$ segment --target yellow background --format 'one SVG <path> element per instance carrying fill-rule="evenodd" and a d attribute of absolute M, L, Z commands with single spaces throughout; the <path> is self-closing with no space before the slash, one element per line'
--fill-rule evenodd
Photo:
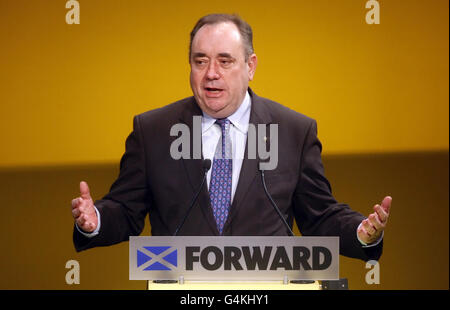
<path fill-rule="evenodd" d="M 320 137 L 324 145 L 324 154 L 390 152 L 426 150 L 448 150 L 449 96 L 448 0 L 425 1 L 409 0 L 381 1 L 380 25 L 369 25 L 365 23 L 366 1 L 358 0 L 337 1 L 312 0 L 302 1 L 159 1 L 141 0 L 126 1 L 98 0 L 80 1 L 80 25 L 68 25 L 65 21 L 66 10 L 64 0 L 2 0 L 0 4 L 0 116 L 1 166 L 116 162 L 124 150 L 124 140 L 131 130 L 132 116 L 191 95 L 187 57 L 189 33 L 199 16 L 213 12 L 238 13 L 252 25 L 254 32 L 254 46 L 260 62 L 251 86 L 258 95 L 270 98 L 318 120 Z"/>
<path fill-rule="evenodd" d="M 448 0 L 380 0 L 380 25 L 365 24 L 366 0 L 293 0 L 289 1 L 237 0 L 220 1 L 81 0 L 81 25 L 66 25 L 66 0 L 0 0 L 0 201 L 2 209 L 0 272 L 0 289 L 145 289 L 144 281 L 128 281 L 128 242 L 76 253 L 72 243 L 73 220 L 70 214 L 70 200 L 78 195 L 79 180 L 89 181 L 94 199 L 101 199 L 117 176 L 119 160 L 124 150 L 125 139 L 131 130 L 133 116 L 191 95 L 189 83 L 188 48 L 189 32 L 199 17 L 212 12 L 238 13 L 253 26 L 254 44 L 259 62 L 252 88 L 257 94 L 282 103 L 317 120 L 324 153 L 324 166 L 337 200 L 366 215 L 371 212 L 371 207 L 389 193 L 395 199 L 385 236 L 384 253 L 380 261 L 381 284 L 369 286 L 365 281 L 366 268 L 364 262 L 340 257 L 340 275 L 349 279 L 350 289 L 448 289 L 449 245 L 448 139 L 449 121 L 449 37 Z M 80 261 L 81 285 L 65 284 L 65 263 L 72 259 Z M 143 235 L 149 235 L 150 228 L 147 220 Z"/>

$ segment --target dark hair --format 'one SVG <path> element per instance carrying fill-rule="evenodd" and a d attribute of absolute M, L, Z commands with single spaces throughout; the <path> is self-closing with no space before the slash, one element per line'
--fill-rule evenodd
<path fill-rule="evenodd" d="M 254 53 L 253 44 L 253 33 L 251 28 L 249 24 L 242 19 L 236 14 L 211 14 L 203 17 L 199 19 L 190 34 L 189 55 L 189 61 L 191 57 L 192 43 L 195 36 L 198 31 L 202 26 L 216 24 L 226 22 L 230 22 L 237 26 L 244 44 L 245 61 L 248 61 L 249 56 Z"/>

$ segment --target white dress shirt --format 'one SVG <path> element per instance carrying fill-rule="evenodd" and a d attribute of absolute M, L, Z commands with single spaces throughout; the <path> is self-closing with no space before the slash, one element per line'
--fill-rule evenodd
<path fill-rule="evenodd" d="M 230 129 L 229 133 L 232 147 L 232 188 L 231 201 L 232 203 L 238 182 L 244 155 L 248 131 L 251 107 L 251 99 L 247 91 L 245 97 L 240 107 L 232 114 L 228 118 L 230 121 Z M 210 159 L 212 164 L 216 148 L 220 140 L 222 133 L 220 125 L 215 123 L 216 119 L 203 112 L 202 125 L 202 153 L 204 159 Z M 207 174 L 207 178 L 208 190 L 210 182 L 212 169 L 210 169 Z"/>

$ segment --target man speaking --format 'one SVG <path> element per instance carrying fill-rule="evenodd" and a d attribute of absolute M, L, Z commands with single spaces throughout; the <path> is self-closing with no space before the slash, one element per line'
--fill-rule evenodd
<path fill-rule="evenodd" d="M 200 18 L 191 33 L 189 55 L 191 88 L 194 96 L 148 112 L 135 116 L 133 130 L 126 141 L 126 150 L 120 162 L 120 173 L 107 195 L 94 203 L 87 182 L 80 182 L 80 196 L 72 200 L 72 212 L 75 222 L 73 237 L 76 251 L 119 243 L 141 233 L 148 212 L 153 236 L 177 235 L 194 236 L 283 236 L 289 234 L 294 218 L 303 236 L 339 236 L 340 254 L 365 260 L 378 259 L 382 255 L 383 233 L 388 219 L 392 198 L 388 196 L 372 208 L 373 212 L 367 218 L 335 200 L 331 193 L 331 188 L 325 176 L 321 158 L 321 144 L 317 137 L 317 126 L 314 120 L 254 93 L 248 85 L 254 76 L 257 65 L 257 57 L 253 49 L 251 26 L 236 15 L 214 14 Z M 253 128 L 265 128 L 271 133 L 263 137 L 267 147 L 276 147 L 276 166 L 264 171 L 260 166 L 267 159 L 259 154 L 250 157 L 254 144 L 250 139 Z M 174 159 L 172 147 L 178 137 L 171 134 L 172 127 L 182 125 L 193 133 L 182 147 L 200 145 L 200 151 L 190 147 L 186 156 Z M 276 136 L 269 131 L 276 124 Z M 198 157 L 194 156 L 196 151 L 202 154 Z"/>

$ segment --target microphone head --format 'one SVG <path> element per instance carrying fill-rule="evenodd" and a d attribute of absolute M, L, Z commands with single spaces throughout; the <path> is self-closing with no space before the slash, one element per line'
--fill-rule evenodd
<path fill-rule="evenodd" d="M 267 163 L 269 162 L 269 158 L 265 159 L 263 159 L 259 158 L 258 160 L 257 158 L 257 162 L 258 170 L 262 172 L 263 172 L 267 169 L 264 169 L 264 167 L 263 163 Z"/>
<path fill-rule="evenodd" d="M 209 159 L 204 159 L 202 165 L 203 163 L 203 168 L 205 172 L 209 171 L 209 170 L 211 167 L 211 160 Z"/>

